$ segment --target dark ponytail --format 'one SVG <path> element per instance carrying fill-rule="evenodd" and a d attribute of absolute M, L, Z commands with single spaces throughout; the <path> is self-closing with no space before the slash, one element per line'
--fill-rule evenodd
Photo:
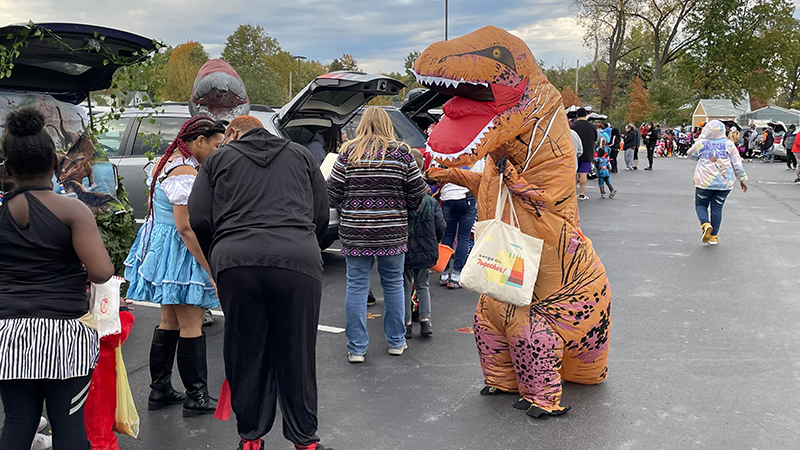
<path fill-rule="evenodd" d="M 6 118 L 6 132 L 1 141 L 4 164 L 12 170 L 16 178 L 25 179 L 33 178 L 54 169 L 56 158 L 54 142 L 44 129 L 45 119 L 41 112 L 33 108 L 29 107 L 9 113 Z"/>

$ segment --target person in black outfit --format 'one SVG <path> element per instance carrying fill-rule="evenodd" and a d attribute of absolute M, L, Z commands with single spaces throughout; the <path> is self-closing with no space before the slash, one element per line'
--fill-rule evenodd
<path fill-rule="evenodd" d="M 610 154 L 609 154 L 611 165 L 611 173 L 618 173 L 618 163 L 617 159 L 621 146 L 621 138 L 619 129 L 613 126 L 611 133 Z M 608 123 L 607 126 L 611 126 Z"/>
<path fill-rule="evenodd" d="M 576 111 L 577 119 L 574 123 L 572 128 L 580 137 L 584 151 L 578 159 L 578 172 L 580 179 L 580 191 L 577 198 L 580 200 L 586 200 L 589 198 L 584 194 L 587 181 L 588 174 L 591 170 L 597 138 L 597 127 L 586 120 L 588 114 L 585 108 L 580 108 Z"/>
<path fill-rule="evenodd" d="M 271 134 L 253 116 L 240 116 L 232 121 L 226 134 L 226 145 L 206 159 L 199 172 L 189 200 L 191 225 L 213 272 L 226 320 L 224 339 L 225 370 L 242 449 L 259 449 L 276 416 L 276 400 L 281 402 L 284 436 L 299 449 L 324 449 L 317 436 L 316 338 L 322 289 L 323 268 L 319 241 L 326 230 L 329 217 L 327 185 L 310 152 L 302 146 Z"/>
<path fill-rule="evenodd" d="M 654 156 L 655 148 L 660 137 L 660 128 L 656 125 L 651 122 L 649 125 L 645 141 L 647 150 L 648 166 L 643 170 L 651 171 L 653 167 Z"/>
<path fill-rule="evenodd" d="M 94 216 L 87 206 L 78 200 L 54 193 L 52 181 L 57 163 L 54 143 L 44 129 L 45 117 L 31 107 L 8 114 L 2 144 L 5 174 L 17 187 L 0 200 L 0 323 L 0 392 L 5 416 L 0 445 L 3 450 L 30 450 L 45 403 L 53 431 L 53 445 L 55 449 L 91 450 L 84 424 L 84 406 L 88 393 L 92 370 L 98 360 L 99 338 L 96 330 L 88 325 L 89 305 L 86 282 L 104 283 L 113 275 L 114 269 L 97 228 Z"/>

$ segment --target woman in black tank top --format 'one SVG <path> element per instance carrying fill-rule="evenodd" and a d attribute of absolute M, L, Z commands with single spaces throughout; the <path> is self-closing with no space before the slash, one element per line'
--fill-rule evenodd
<path fill-rule="evenodd" d="M 4 175 L 17 187 L 0 201 L 0 342 L 0 394 L 4 407 L 5 418 L 0 444 L 0 450 L 30 448 L 45 400 L 53 431 L 55 448 L 89 448 L 85 432 L 83 407 L 92 370 L 97 361 L 100 343 L 96 331 L 78 320 L 89 312 L 87 282 L 105 283 L 113 274 L 113 266 L 103 244 L 92 212 L 80 201 L 53 193 L 52 181 L 56 166 L 55 148 L 52 140 L 44 130 L 44 117 L 36 110 L 29 108 L 9 114 L 2 143 Z"/>

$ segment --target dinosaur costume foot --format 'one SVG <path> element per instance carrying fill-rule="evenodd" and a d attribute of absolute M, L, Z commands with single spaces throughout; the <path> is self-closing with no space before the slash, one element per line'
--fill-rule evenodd
<path fill-rule="evenodd" d="M 491 386 L 484 386 L 480 392 L 480 395 L 491 396 L 495 395 L 512 394 L 512 392 L 505 391 L 495 387 Z"/>
<path fill-rule="evenodd" d="M 523 398 L 519 398 L 513 405 L 514 409 L 521 410 L 527 410 L 532 407 L 532 403 L 528 401 Z"/>
<path fill-rule="evenodd" d="M 549 412 L 537 407 L 532 405 L 531 407 L 526 410 L 526 415 L 535 418 L 542 419 L 546 419 L 550 417 L 555 417 L 563 415 L 572 408 L 567 406 L 560 410 L 556 410 Z"/>

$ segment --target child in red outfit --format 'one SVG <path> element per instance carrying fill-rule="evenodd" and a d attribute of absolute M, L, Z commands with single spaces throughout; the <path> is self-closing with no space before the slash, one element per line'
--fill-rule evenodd
<path fill-rule="evenodd" d="M 121 333 L 101 338 L 99 360 L 92 374 L 89 392 L 85 406 L 85 413 L 84 418 L 87 436 L 91 444 L 92 450 L 119 450 L 117 438 L 113 429 L 117 404 L 116 373 L 116 360 L 115 349 L 127 340 L 130 333 L 135 319 L 126 306 L 121 306 L 120 311 Z"/>

